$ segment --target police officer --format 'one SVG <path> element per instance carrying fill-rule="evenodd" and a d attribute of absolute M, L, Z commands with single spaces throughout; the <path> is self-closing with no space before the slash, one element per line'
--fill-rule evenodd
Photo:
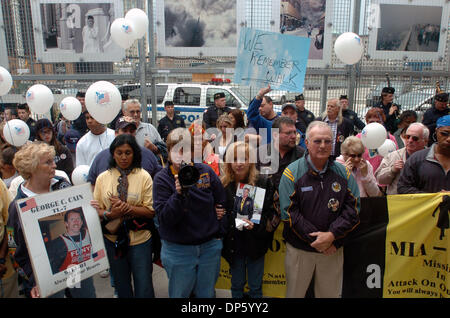
<path fill-rule="evenodd" d="M 26 104 L 19 104 L 17 108 L 17 111 L 18 117 L 28 125 L 30 132 L 29 141 L 34 141 L 36 137 L 36 121 L 30 116 L 31 112 L 28 105 Z"/>
<path fill-rule="evenodd" d="M 203 117 L 203 122 L 204 122 L 206 126 L 205 128 L 207 129 L 211 127 L 216 127 L 216 122 L 217 120 L 222 114 L 227 113 L 232 109 L 226 106 L 226 100 L 225 95 L 223 92 L 219 92 L 214 94 L 214 101 L 215 105 L 213 106 L 208 107 L 208 109 L 204 112 Z"/>
<path fill-rule="evenodd" d="M 313 113 L 305 108 L 305 100 L 303 94 L 302 94 L 295 96 L 295 104 L 297 108 L 298 118 L 299 123 L 300 121 L 301 127 L 301 131 L 304 135 L 305 133 L 307 128 L 310 123 L 315 120 L 315 117 Z"/>
<path fill-rule="evenodd" d="M 342 111 L 342 115 L 346 118 L 352 122 L 353 126 L 357 128 L 358 130 L 362 130 L 365 126 L 365 125 L 359 118 L 356 112 L 348 108 L 349 102 L 348 104 L 348 99 L 347 95 L 341 95 L 339 99 Z M 354 127 L 354 135 L 356 130 Z"/>
<path fill-rule="evenodd" d="M 393 103 L 394 96 L 395 90 L 393 87 L 383 87 L 381 95 L 381 100 L 372 107 L 382 108 L 384 112 L 386 117 L 385 126 L 390 133 L 394 134 L 397 128 L 396 120 L 400 114 L 400 105 Z"/>
<path fill-rule="evenodd" d="M 434 141 L 434 135 L 436 127 L 436 123 L 439 118 L 450 114 L 450 109 L 448 108 L 449 94 L 444 92 L 438 92 L 434 97 L 434 103 L 433 107 L 429 108 L 424 114 L 422 123 L 429 128 L 431 138 L 429 138 L 429 147 Z"/>
<path fill-rule="evenodd" d="M 162 139 L 165 141 L 169 133 L 174 129 L 179 127 L 186 128 L 185 123 L 183 118 L 175 113 L 174 104 L 172 101 L 166 101 L 164 104 L 164 108 L 166 112 L 166 116 L 162 118 L 159 122 L 158 129 L 158 131 Z"/>

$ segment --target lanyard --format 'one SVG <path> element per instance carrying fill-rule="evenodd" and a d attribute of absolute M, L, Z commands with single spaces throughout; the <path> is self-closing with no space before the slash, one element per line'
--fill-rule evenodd
<path fill-rule="evenodd" d="M 79 247 L 77 244 L 69 234 L 68 236 L 70 240 L 71 240 L 75 247 L 78 253 L 78 261 L 80 264 L 83 260 L 82 249 L 82 237 L 81 232 L 80 230 L 79 239 Z"/>

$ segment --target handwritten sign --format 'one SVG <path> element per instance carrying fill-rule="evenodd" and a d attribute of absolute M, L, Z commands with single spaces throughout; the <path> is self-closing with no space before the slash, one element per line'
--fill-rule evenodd
<path fill-rule="evenodd" d="M 272 89 L 281 89 L 290 91 L 303 92 L 303 87 L 310 46 L 310 39 L 291 35 L 287 35 L 247 28 L 242 28 L 240 34 L 234 81 L 241 84 L 257 87 L 261 87 L 270 84 Z"/>

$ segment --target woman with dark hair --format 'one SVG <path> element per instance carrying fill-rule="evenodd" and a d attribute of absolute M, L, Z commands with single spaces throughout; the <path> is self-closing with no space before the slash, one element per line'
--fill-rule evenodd
<path fill-rule="evenodd" d="M 154 215 L 152 195 L 153 182 L 148 172 L 141 168 L 141 150 L 136 141 L 135 137 L 127 134 L 116 136 L 110 147 L 111 158 L 108 170 L 99 175 L 96 181 L 94 192 L 94 200 L 90 203 L 97 211 L 101 219 L 105 238 L 105 245 L 116 290 L 119 298 L 154 298 L 154 292 L 152 278 L 152 235 L 150 231 L 150 224 Z M 133 285 L 130 279 L 133 275 Z"/>
<path fill-rule="evenodd" d="M 36 140 L 42 141 L 55 148 L 56 153 L 55 157 L 56 169 L 64 171 L 70 178 L 74 169 L 74 165 L 72 155 L 69 149 L 57 140 L 55 131 L 53 126 L 51 122 L 46 118 L 42 118 L 37 121 L 35 126 L 36 132 Z"/>

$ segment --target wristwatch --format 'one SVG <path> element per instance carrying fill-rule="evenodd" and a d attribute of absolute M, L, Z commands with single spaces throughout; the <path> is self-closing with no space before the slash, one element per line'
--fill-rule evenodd
<path fill-rule="evenodd" d="M 4 265 L 6 261 L 6 259 L 4 258 L 0 258 L 0 264 L 3 264 Z"/>

